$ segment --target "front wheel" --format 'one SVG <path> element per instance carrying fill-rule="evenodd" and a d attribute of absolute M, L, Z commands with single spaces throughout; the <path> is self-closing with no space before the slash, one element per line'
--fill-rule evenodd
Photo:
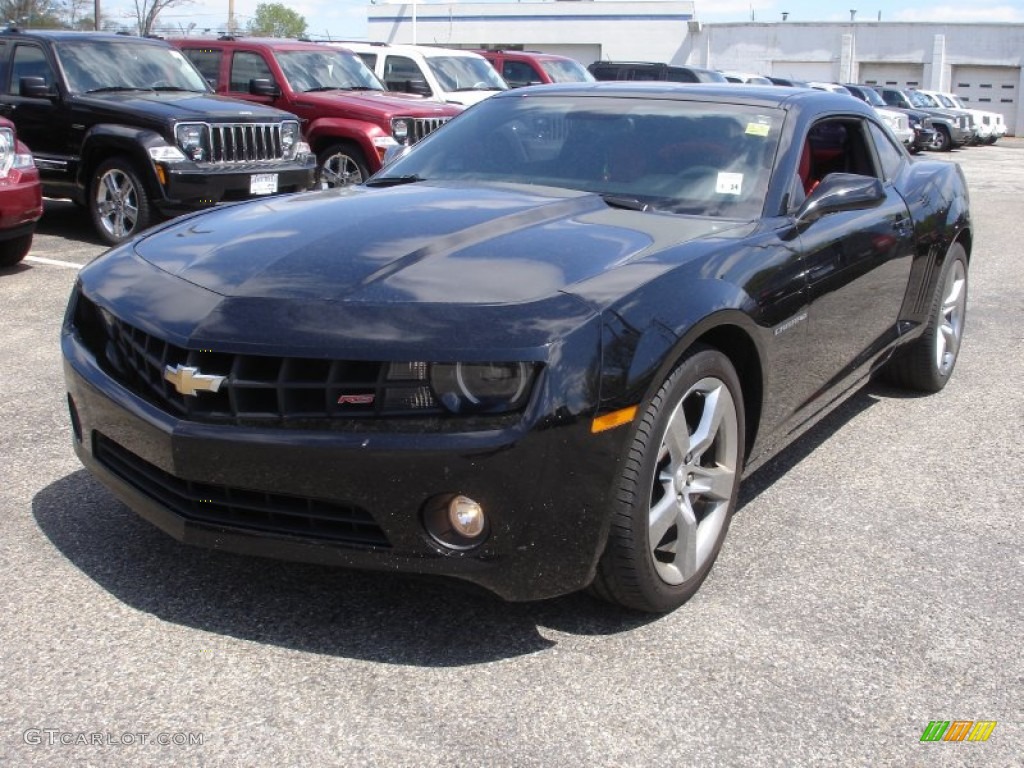
<path fill-rule="evenodd" d="M 95 229 L 103 241 L 110 245 L 116 245 L 132 237 L 148 227 L 153 219 L 152 205 L 144 185 L 130 160 L 123 157 L 115 157 L 105 161 L 96 169 L 89 197 L 89 208 Z"/>
<path fill-rule="evenodd" d="M 361 151 L 351 145 L 339 143 L 329 147 L 318 155 L 318 175 L 321 189 L 327 189 L 360 184 L 368 178 L 370 174 Z"/>
<path fill-rule="evenodd" d="M 740 384 L 734 368 L 724 353 L 699 346 L 690 351 L 646 405 L 637 424 L 618 484 L 607 546 L 599 564 L 594 590 L 599 596 L 634 610 L 657 612 L 672 611 L 691 597 L 707 576 L 722 546 L 736 502 L 744 452 L 744 413 Z"/>
<path fill-rule="evenodd" d="M 4 241 L 0 241 L 0 267 L 11 267 L 23 260 L 30 250 L 33 238 L 33 233 L 30 233 L 13 238 Z"/>
<path fill-rule="evenodd" d="M 935 129 L 933 137 L 929 148 L 936 151 L 950 151 L 952 147 L 952 141 L 948 129 L 942 126 L 935 127 Z"/>
<path fill-rule="evenodd" d="M 928 322 L 922 335 L 905 347 L 898 350 L 885 368 L 886 378 L 892 383 L 903 388 L 932 393 L 939 391 L 946 385 L 956 364 L 965 326 L 968 279 L 968 263 L 966 253 L 962 245 L 956 243 L 950 248 L 938 279 L 930 309 Z"/>

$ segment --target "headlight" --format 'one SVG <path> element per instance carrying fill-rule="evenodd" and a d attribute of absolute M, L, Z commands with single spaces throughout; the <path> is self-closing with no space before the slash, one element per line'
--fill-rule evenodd
<path fill-rule="evenodd" d="M 290 121 L 282 123 L 281 132 L 281 140 L 284 157 L 290 159 L 294 158 L 301 149 L 300 133 L 299 124 L 295 122 Z"/>
<path fill-rule="evenodd" d="M 147 150 L 153 162 L 165 162 L 169 163 L 178 162 L 183 162 L 189 158 L 175 146 L 163 146 L 151 147 Z"/>
<path fill-rule="evenodd" d="M 404 144 L 409 141 L 410 131 L 409 120 L 405 118 L 393 118 L 391 122 L 392 134 L 394 140 L 400 144 Z"/>
<path fill-rule="evenodd" d="M 178 124 L 175 129 L 176 142 L 187 158 L 199 162 L 207 158 L 205 137 L 207 128 L 202 124 Z"/>
<path fill-rule="evenodd" d="M 16 149 L 16 145 L 13 131 L 9 128 L 0 128 L 0 177 L 6 177 L 14 164 Z"/>
<path fill-rule="evenodd" d="M 533 364 L 522 362 L 489 362 L 485 363 L 455 363 L 433 364 L 430 370 L 430 384 L 438 400 L 448 410 L 454 413 L 496 413 L 512 411 L 523 405 L 529 393 L 535 370 Z"/>

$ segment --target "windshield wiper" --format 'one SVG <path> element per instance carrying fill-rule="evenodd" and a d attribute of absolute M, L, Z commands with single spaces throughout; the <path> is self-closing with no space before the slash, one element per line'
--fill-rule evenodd
<path fill-rule="evenodd" d="M 470 86 L 466 87 L 455 88 L 453 92 L 482 91 L 498 91 L 505 90 L 500 87 L 496 86 L 489 86 L 481 87 Z"/>
<path fill-rule="evenodd" d="M 414 174 L 399 176 L 384 176 L 371 179 L 365 182 L 365 186 L 372 187 L 387 187 L 419 182 L 426 180 L 421 177 Z"/>
<path fill-rule="evenodd" d="M 347 90 L 341 86 L 330 86 L 324 85 L 304 90 L 305 93 L 323 92 L 325 91 L 340 90 Z"/>
<path fill-rule="evenodd" d="M 610 207 L 640 211 L 646 211 L 650 208 L 649 204 L 642 201 L 637 198 L 612 194 L 602 194 L 601 196 L 604 202 Z"/>
<path fill-rule="evenodd" d="M 198 89 L 187 88 L 176 86 L 155 86 L 151 90 L 169 92 L 167 91 L 198 93 L 204 93 L 206 92 Z"/>
<path fill-rule="evenodd" d="M 153 88 L 145 87 L 121 86 L 107 86 L 89 90 L 85 93 L 117 92 L 134 91 L 144 91 L 149 92 L 154 90 Z"/>

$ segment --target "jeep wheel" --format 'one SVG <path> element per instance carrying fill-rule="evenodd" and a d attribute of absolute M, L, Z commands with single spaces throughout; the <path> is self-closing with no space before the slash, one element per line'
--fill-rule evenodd
<path fill-rule="evenodd" d="M 7 241 L 0 241 L 0 268 L 10 267 L 20 262 L 29 252 L 34 234 L 30 233 L 6 240 Z"/>
<path fill-rule="evenodd" d="M 130 161 L 122 156 L 106 160 L 98 167 L 94 176 L 89 199 L 89 207 L 95 229 L 103 241 L 111 245 L 119 244 L 150 226 L 152 215 L 152 208 L 147 191 Z"/>
<path fill-rule="evenodd" d="M 352 145 L 339 143 L 329 147 L 318 155 L 318 175 L 321 189 L 329 189 L 363 183 L 370 175 L 362 153 Z"/>

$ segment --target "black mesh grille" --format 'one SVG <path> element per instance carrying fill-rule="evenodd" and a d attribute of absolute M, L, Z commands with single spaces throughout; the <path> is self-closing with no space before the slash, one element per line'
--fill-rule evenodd
<path fill-rule="evenodd" d="M 218 353 L 214 351 L 182 348 L 150 335 L 104 311 L 80 294 L 77 299 L 74 321 L 79 336 L 105 372 L 129 390 L 175 416 L 207 422 L 303 427 L 331 420 L 343 421 L 384 416 L 434 417 L 444 413 L 426 381 L 426 366 L 417 371 L 416 364 L 404 364 L 399 371 L 391 363 Z M 210 378 L 224 378 L 215 392 L 203 388 L 187 396 L 167 378 L 168 372 L 179 371 L 179 386 L 197 382 L 200 387 L 211 385 Z"/>
<path fill-rule="evenodd" d="M 357 507 L 316 499 L 187 481 L 174 476 L 147 462 L 98 432 L 94 432 L 94 454 L 97 460 L 118 477 L 136 489 L 187 519 L 234 528 L 327 540 L 361 546 L 390 547 L 389 541 L 367 512 Z"/>

